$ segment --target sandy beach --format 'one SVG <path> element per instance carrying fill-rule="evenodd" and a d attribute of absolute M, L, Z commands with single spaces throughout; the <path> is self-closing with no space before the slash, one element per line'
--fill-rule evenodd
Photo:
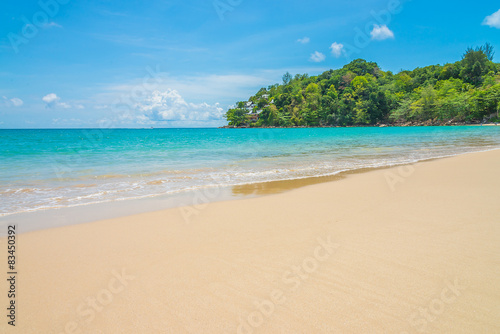
<path fill-rule="evenodd" d="M 382 333 L 500 333 L 500 149 L 417 163 L 413 165 L 353 174 L 335 181 L 311 185 L 273 195 L 180 208 L 21 234 L 17 236 L 17 272 L 16 327 L 9 326 L 5 314 L 0 325 L 1 333 Z M 2 278 L 0 302 L 6 315 L 8 282 Z M 1 238 L 0 247 L 6 256 L 6 238 Z"/>

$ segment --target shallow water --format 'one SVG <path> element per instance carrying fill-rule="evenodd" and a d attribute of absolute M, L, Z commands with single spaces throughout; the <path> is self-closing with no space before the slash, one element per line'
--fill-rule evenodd
<path fill-rule="evenodd" d="M 0 216 L 51 208 L 71 207 L 88 204 L 181 193 L 194 189 L 331 175 L 344 171 L 409 163 L 426 159 L 500 148 L 500 127 L 462 126 L 457 127 L 331 128 L 269 129 L 164 129 L 14 130 L 0 130 Z"/>

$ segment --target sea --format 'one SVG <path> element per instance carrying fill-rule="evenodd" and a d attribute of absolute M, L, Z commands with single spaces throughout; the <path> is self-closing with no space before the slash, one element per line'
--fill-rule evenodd
<path fill-rule="evenodd" d="M 195 190 L 334 175 L 346 171 L 406 164 L 431 159 L 500 148 L 500 126 L 455 126 L 451 127 L 398 127 L 255 129 L 220 129 L 216 128 L 178 129 L 60 129 L 0 130 L 0 217 L 35 211 L 161 196 L 172 196 Z"/>

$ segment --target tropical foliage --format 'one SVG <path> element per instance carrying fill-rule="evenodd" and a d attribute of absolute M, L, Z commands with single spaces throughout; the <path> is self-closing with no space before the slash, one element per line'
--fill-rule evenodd
<path fill-rule="evenodd" d="M 277 84 L 261 89 L 247 101 L 238 102 L 235 107 L 228 110 L 225 116 L 230 126 L 249 126 L 253 127 L 272 126 L 280 127 L 301 126 L 320 126 L 335 125 L 339 126 L 368 125 L 411 122 L 416 123 L 429 121 L 436 122 L 469 122 L 489 120 L 499 121 L 498 114 L 500 107 L 500 64 L 493 62 L 494 51 L 490 44 L 480 47 L 466 50 L 461 60 L 451 64 L 429 66 L 395 74 L 389 71 L 382 71 L 376 63 L 357 59 L 340 69 L 327 71 L 317 76 L 284 74 L 282 84 Z"/>

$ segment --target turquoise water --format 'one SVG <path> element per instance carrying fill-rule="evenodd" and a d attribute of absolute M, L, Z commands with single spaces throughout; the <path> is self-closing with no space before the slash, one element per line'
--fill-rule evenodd
<path fill-rule="evenodd" d="M 342 171 L 370 167 L 387 166 L 464 153 L 500 148 L 500 127 L 463 127 L 337 128 L 272 129 L 155 129 L 133 130 L 128 129 L 60 130 L 0 130 L 0 216 L 43 209 L 172 194 L 194 189 L 337 174 Z"/>

